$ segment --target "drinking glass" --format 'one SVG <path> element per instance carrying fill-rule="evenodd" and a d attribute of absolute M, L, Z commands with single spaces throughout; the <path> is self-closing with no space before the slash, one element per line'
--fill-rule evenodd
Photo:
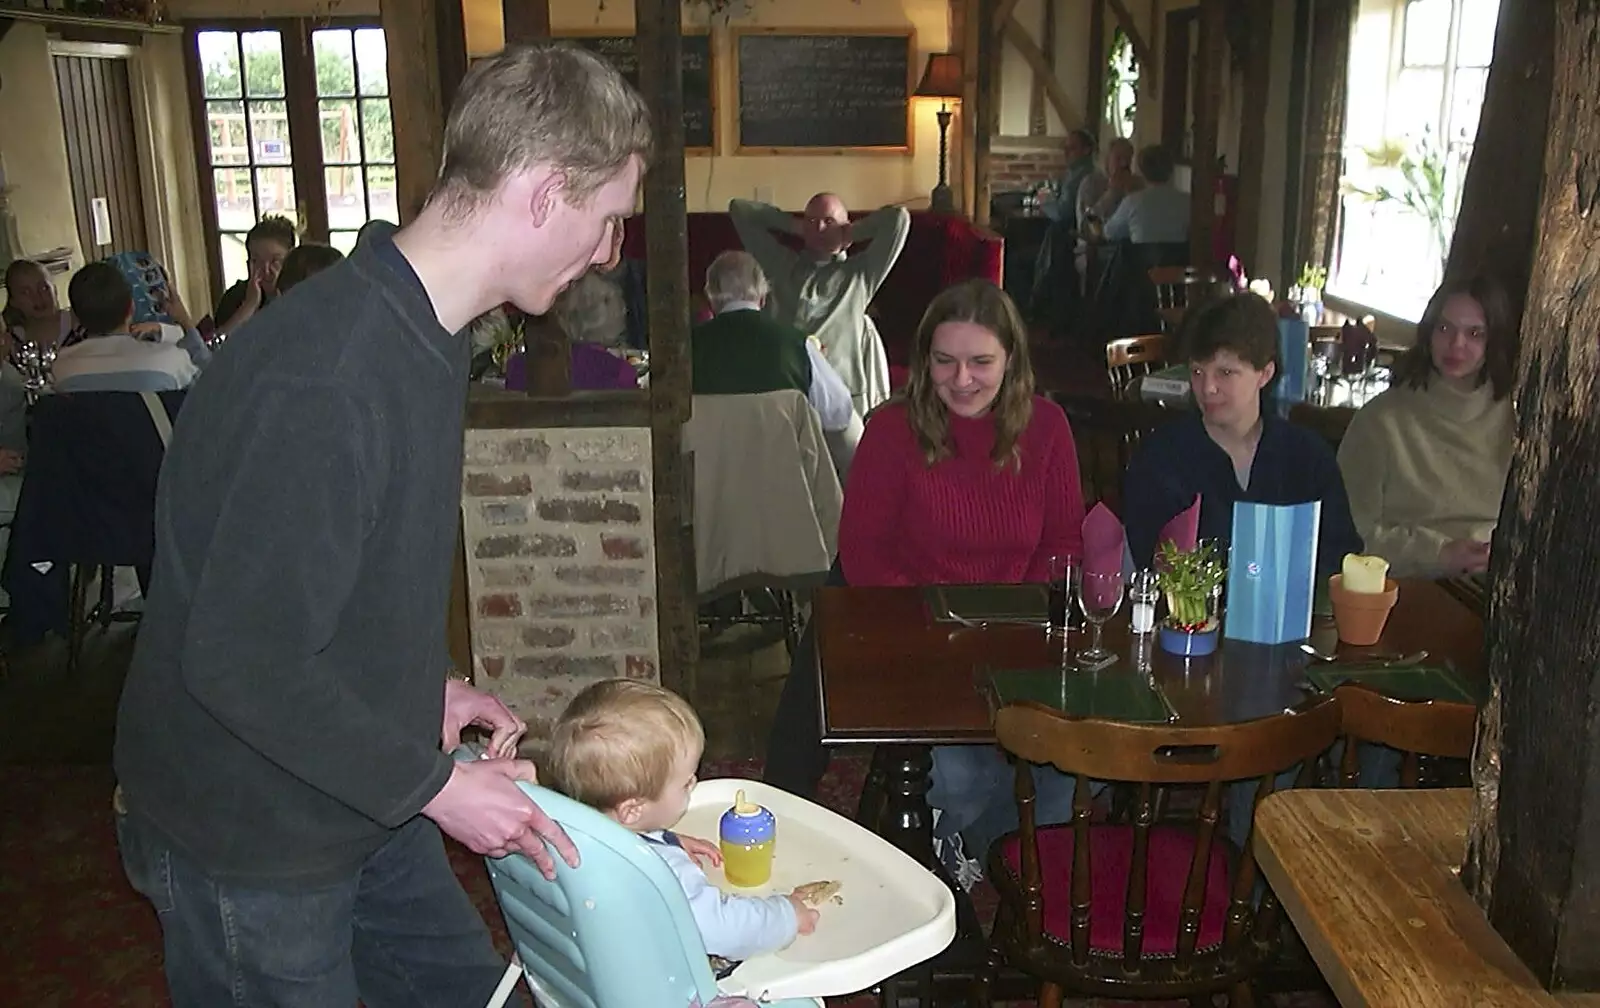
<path fill-rule="evenodd" d="M 1054 636 L 1064 636 L 1073 626 L 1071 603 L 1078 581 L 1081 568 L 1081 560 L 1076 554 L 1051 555 L 1048 562 L 1048 632 Z"/>
<path fill-rule="evenodd" d="M 1100 667 L 1113 661 L 1116 656 L 1101 646 L 1102 625 L 1119 611 L 1124 593 L 1122 572 L 1118 570 L 1107 572 L 1081 572 L 1077 594 L 1079 607 L 1084 617 L 1092 626 L 1093 630 L 1090 648 L 1078 655 L 1079 663 L 1091 667 Z"/>

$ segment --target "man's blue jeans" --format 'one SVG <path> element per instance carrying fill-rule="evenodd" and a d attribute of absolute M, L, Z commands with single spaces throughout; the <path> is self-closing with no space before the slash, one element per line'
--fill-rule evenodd
<path fill-rule="evenodd" d="M 436 825 L 420 816 L 404 826 L 346 878 L 313 890 L 262 890 L 214 880 L 135 816 L 116 816 L 123 865 L 133 887 L 154 903 L 163 930 L 166 974 L 174 1008 L 249 1006 L 256 1008 L 354 1008 L 359 998 L 368 1008 L 483 1008 L 508 964 L 494 951 L 486 925 L 452 872 Z"/>

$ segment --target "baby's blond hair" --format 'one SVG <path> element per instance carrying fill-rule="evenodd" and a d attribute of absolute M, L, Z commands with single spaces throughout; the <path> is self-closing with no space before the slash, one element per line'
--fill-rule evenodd
<path fill-rule="evenodd" d="M 550 786 L 576 800 L 608 813 L 627 799 L 652 800 L 662 795 L 668 786 L 675 765 L 685 752 L 699 753 L 704 747 L 704 731 L 698 716 L 683 698 L 654 684 L 628 679 L 609 679 L 591 684 L 574 697 L 554 726 L 546 763 Z"/>

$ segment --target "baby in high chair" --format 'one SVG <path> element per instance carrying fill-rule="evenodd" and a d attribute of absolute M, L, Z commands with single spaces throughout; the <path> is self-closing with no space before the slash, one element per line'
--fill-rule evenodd
<path fill-rule="evenodd" d="M 574 697 L 554 727 L 546 769 L 550 786 L 598 810 L 646 840 L 674 872 L 683 887 L 708 955 L 737 961 L 782 948 L 814 930 L 819 916 L 798 893 L 761 897 L 726 894 L 710 883 L 696 859 L 720 866 L 722 858 L 717 843 L 674 833 L 670 829 L 685 813 L 704 747 L 704 730 L 696 714 L 684 699 L 655 685 L 623 678 L 596 682 Z"/>

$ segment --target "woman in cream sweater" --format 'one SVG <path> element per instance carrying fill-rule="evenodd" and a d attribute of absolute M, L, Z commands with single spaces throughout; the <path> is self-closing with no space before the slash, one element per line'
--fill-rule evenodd
<path fill-rule="evenodd" d="M 1355 523 L 1369 553 L 1389 559 L 1396 577 L 1437 577 L 1484 572 L 1512 455 L 1514 418 L 1511 397 L 1517 339 L 1504 292 L 1491 279 L 1479 275 L 1463 282 L 1446 282 L 1432 297 L 1419 323 L 1416 344 L 1394 366 L 1394 385 L 1355 414 L 1343 439 L 1338 456 Z"/>

